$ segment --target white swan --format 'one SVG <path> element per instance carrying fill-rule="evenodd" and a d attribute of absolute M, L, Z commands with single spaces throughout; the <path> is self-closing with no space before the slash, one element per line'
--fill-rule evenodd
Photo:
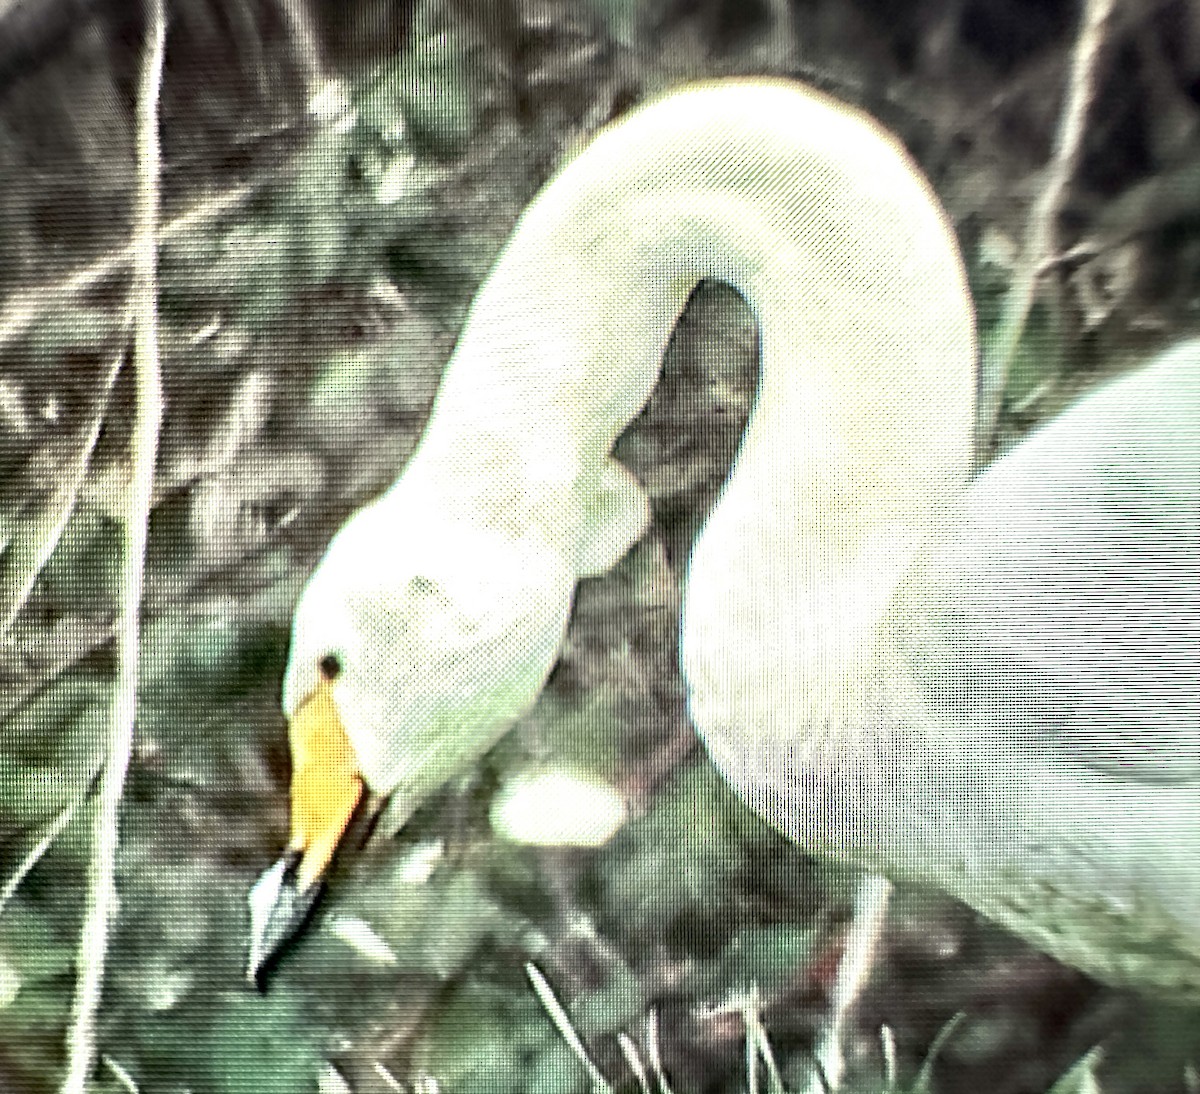
<path fill-rule="evenodd" d="M 671 328 L 698 279 L 721 279 L 742 292 L 760 324 L 761 388 L 732 472 L 691 554 L 680 643 L 692 718 L 716 765 L 752 806 L 806 849 L 944 888 L 1059 957 L 1110 981 L 1200 993 L 1200 701 L 1196 689 L 1200 459 L 1200 343 L 1181 348 L 1087 399 L 968 486 L 975 362 L 972 310 L 954 237 L 932 191 L 897 141 L 866 116 L 798 83 L 748 80 L 697 85 L 669 94 L 608 127 L 533 200 L 475 300 L 418 449 L 398 482 L 339 532 L 299 601 L 284 692 L 297 758 L 291 857 L 274 867 L 256 927 L 260 962 L 323 870 L 361 787 L 391 795 L 398 819 L 487 748 L 533 703 L 558 654 L 578 577 L 607 569 L 645 529 L 648 508 L 641 487 L 608 456 L 614 440 L 650 395 Z"/>

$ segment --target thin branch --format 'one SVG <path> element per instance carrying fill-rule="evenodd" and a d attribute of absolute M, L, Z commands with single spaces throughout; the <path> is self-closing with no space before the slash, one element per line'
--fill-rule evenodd
<path fill-rule="evenodd" d="M 49 824 L 34 846 L 24 857 L 0 891 L 0 915 L 1 915 L 25 878 L 52 845 L 74 816 L 83 798 L 81 796 L 69 802 Z"/>
<path fill-rule="evenodd" d="M 854 913 L 844 952 L 839 965 L 831 1000 L 831 1013 L 814 1054 L 815 1075 L 809 1087 L 810 1094 L 838 1089 L 844 1077 L 846 1067 L 843 1046 L 850 1017 L 871 976 L 883 937 L 892 886 L 887 879 L 874 875 L 865 875 L 860 882 L 855 897 Z"/>
<path fill-rule="evenodd" d="M 1115 0 L 1087 0 L 1083 21 L 1073 52 L 1069 83 L 1052 154 L 1044 184 L 1030 210 L 1015 275 L 1007 293 L 999 322 L 987 341 L 983 355 L 982 386 L 977 424 L 976 447 L 977 461 L 981 462 L 986 456 L 996 424 L 1007 379 L 1031 309 L 1041 273 L 1047 268 L 1056 245 L 1055 226 L 1066 191 L 1074 174 L 1082 148 L 1088 111 L 1095 93 L 1097 63 Z"/>
<path fill-rule="evenodd" d="M 110 252 L 67 275 L 11 295 L 0 307 L 0 348 L 12 342 L 32 327 L 39 317 L 125 270 L 133 260 L 135 244 L 131 242 Z M 297 0 L 279 0 L 280 8 L 295 39 L 309 94 L 308 112 L 300 118 L 271 132 L 302 131 L 316 114 L 329 121 L 323 112 L 340 115 L 342 96 L 339 83 L 326 73 L 311 17 Z M 161 226 L 158 235 L 160 244 L 198 232 L 247 201 L 273 179 L 287 173 L 293 163 L 204 198 Z M 0 18 L 5 7 L 0 0 Z"/>
<path fill-rule="evenodd" d="M 65 1094 L 84 1094 L 97 1056 L 95 1026 L 102 990 L 109 931 L 116 907 L 115 863 L 119 837 L 119 809 L 132 749 L 137 703 L 139 628 L 148 527 L 162 413 L 162 393 L 157 324 L 157 260 L 161 162 L 159 111 L 165 51 L 166 24 L 163 0 L 146 0 L 147 30 L 138 96 L 137 153 L 138 178 L 133 243 L 134 367 L 136 400 L 130 459 L 130 476 L 124 504 L 124 540 L 117 634 L 118 679 L 114 699 L 109 754 L 101 776 L 89 878 L 89 891 L 80 940 L 78 983 L 67 1038 L 67 1070 L 61 1090 Z"/>
<path fill-rule="evenodd" d="M 288 28 L 304 71 L 309 102 L 331 81 L 322 59 L 318 36 L 308 5 L 297 0 L 278 0 L 278 8 Z"/>
<path fill-rule="evenodd" d="M 0 309 L 0 348 L 11 343 L 33 326 L 40 316 L 98 285 L 128 267 L 135 259 L 136 243 L 132 241 L 128 245 L 119 248 L 63 278 L 15 293 Z M 259 190 L 265 180 L 260 179 L 253 182 L 242 183 L 202 200 L 163 226 L 158 238 L 163 242 L 195 232 L 245 202 Z"/>

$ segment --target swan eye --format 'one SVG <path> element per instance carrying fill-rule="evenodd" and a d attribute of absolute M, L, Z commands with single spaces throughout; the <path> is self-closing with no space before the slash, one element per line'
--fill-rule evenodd
<path fill-rule="evenodd" d="M 318 663 L 318 667 L 321 677 L 327 681 L 335 681 L 341 673 L 342 669 L 341 659 L 335 654 L 331 653 L 322 657 Z"/>
<path fill-rule="evenodd" d="M 414 594 L 424 596 L 430 595 L 436 592 L 438 587 L 435 581 L 428 577 L 421 575 L 417 575 L 412 578 L 409 584 L 410 591 Z"/>

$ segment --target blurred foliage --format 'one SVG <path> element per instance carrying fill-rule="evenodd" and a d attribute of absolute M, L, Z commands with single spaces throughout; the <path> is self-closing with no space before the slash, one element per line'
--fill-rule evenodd
<path fill-rule="evenodd" d="M 0 729 L 0 794 L 7 828 L 48 820 L 85 792 L 102 763 L 107 739 L 109 681 L 98 675 L 80 672 L 62 676 L 7 719 Z"/>
<path fill-rule="evenodd" d="M 626 45 L 633 45 L 639 10 L 638 0 L 589 0 L 589 4 L 598 12 L 608 30 L 615 40 Z"/>
<path fill-rule="evenodd" d="M 417 155 L 442 155 L 464 151 L 468 141 L 477 131 L 487 99 L 479 74 L 495 64 L 488 49 L 455 19 L 450 8 L 428 3 L 415 8 L 406 51 L 382 79 L 397 95 L 399 110 L 378 111 L 378 96 L 373 97 L 372 120 L 381 133 L 403 118 Z"/>
<path fill-rule="evenodd" d="M 440 1009 L 436 1024 L 423 1043 L 418 1065 L 421 1071 L 438 1076 L 450 1089 L 498 1091 L 514 1094 L 531 1090 L 553 1090 L 571 1094 L 584 1094 L 590 1085 L 580 1067 L 546 1021 L 532 992 L 518 985 L 507 991 L 484 984 L 467 983 L 455 990 Z"/>
<path fill-rule="evenodd" d="M 648 1013 L 658 1015 L 664 1064 L 679 1094 L 745 1090 L 744 1022 L 719 1004 L 753 989 L 788 1088 L 806 1075 L 840 951 L 852 879 L 808 860 L 740 805 L 705 761 L 688 723 L 674 649 L 682 575 L 689 544 L 724 478 L 755 392 L 753 317 L 729 290 L 702 288 L 677 330 L 656 395 L 616 448 L 652 495 L 655 529 L 608 577 L 582 583 L 562 660 L 540 702 L 470 776 L 425 807 L 404 833 L 341 862 L 312 924 L 261 996 L 243 983 L 246 889 L 286 839 L 286 745 L 277 703 L 292 603 L 313 561 L 346 512 L 389 482 L 416 441 L 465 307 L 521 208 L 571 144 L 651 90 L 685 77 L 769 71 L 805 76 L 871 109 L 901 133 L 930 173 L 961 234 L 985 335 L 1012 277 L 1015 244 L 1055 123 L 1077 6 L 982 0 L 922 4 L 509 0 L 481 7 L 456 0 L 178 1 L 172 5 L 160 307 L 168 409 L 147 577 L 137 746 L 122 815 L 121 904 L 101 1031 L 102 1051 L 145 1092 L 313 1091 L 329 1064 L 362 1094 L 436 1077 L 441 1091 L 589 1091 L 590 1083 L 529 986 L 524 961 L 542 968 L 598 1066 L 620 1091 L 637 1089 L 616 1035 L 642 1043 Z M 129 84 L 139 40 L 136 5 L 50 0 L 0 14 L 0 246 L 0 556 L 11 562 L 105 397 L 105 378 L 126 347 Z M 1195 323 L 1198 39 L 1184 2 L 1126 11 L 1063 224 L 1070 255 L 1048 277 L 1014 363 L 998 432 L 1003 447 L 1103 373 Z M 1195 1018 L 1101 991 L 930 894 L 900 893 L 880 966 L 847 1045 L 859 1091 L 885 1090 L 878 1030 L 894 1030 L 901 1090 L 928 1060 L 934 1093 L 1087 1090 L 1090 1047 L 1108 1047 L 1096 1069 L 1107 1093 L 1177 1092 Z M 119 379 L 67 529 L 0 652 L 0 864 L 6 879 L 54 817 L 88 788 L 103 754 L 112 678 L 110 635 L 120 531 L 110 514 L 123 480 L 130 391 Z M 60 1067 L 92 817 L 81 808 L 0 914 L 0 1091 L 53 1090 Z M 618 785 L 633 816 L 605 848 L 543 851 L 500 842 L 487 827 L 488 803 L 507 778 L 553 758 Z M 968 1014 L 929 1060 L 930 1048 L 955 1012 Z M 103 1064 L 94 1089 L 126 1089 Z"/>

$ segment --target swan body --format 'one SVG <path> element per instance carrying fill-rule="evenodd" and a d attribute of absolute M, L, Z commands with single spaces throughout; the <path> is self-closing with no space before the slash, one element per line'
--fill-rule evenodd
<path fill-rule="evenodd" d="M 745 79 L 684 87 L 606 127 L 531 203 L 473 303 L 419 447 L 396 484 L 342 527 L 297 605 L 283 704 L 297 735 L 316 703 L 334 708 L 369 790 L 391 795 L 395 822 L 490 746 L 536 698 L 560 650 L 577 579 L 610 567 L 646 529 L 648 504 L 639 484 L 609 457 L 614 440 L 649 398 L 675 321 L 699 279 L 727 281 L 746 298 L 760 326 L 761 387 L 731 474 L 690 556 L 680 643 L 691 716 L 715 763 L 749 803 L 806 849 L 944 888 L 1057 955 L 1109 980 L 1200 992 L 1200 726 L 1195 671 L 1200 347 L 1189 346 L 1093 395 L 970 484 L 975 356 L 973 313 L 953 233 L 930 187 L 897 141 L 868 117 L 804 85 Z M 324 868 L 293 825 L 304 887 Z M 1171 437 L 1163 438 L 1161 406 L 1179 399 Z"/>

